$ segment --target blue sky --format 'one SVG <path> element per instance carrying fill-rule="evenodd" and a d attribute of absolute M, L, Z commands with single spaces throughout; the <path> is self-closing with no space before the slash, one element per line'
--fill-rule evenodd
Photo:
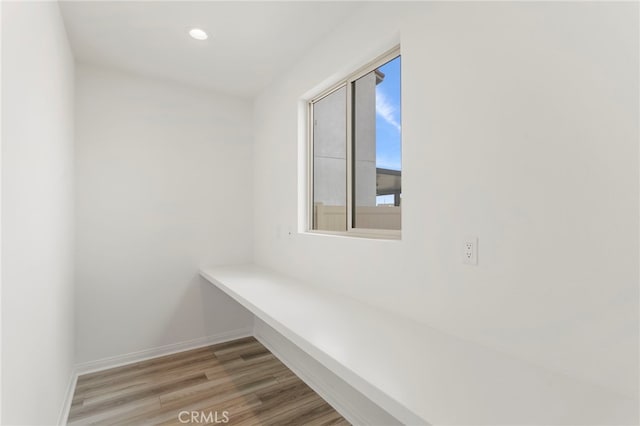
<path fill-rule="evenodd" d="M 377 167 L 397 170 L 401 170 L 401 130 L 400 75 L 401 61 L 399 57 L 378 68 L 385 76 L 384 80 L 376 86 L 376 147 Z"/>

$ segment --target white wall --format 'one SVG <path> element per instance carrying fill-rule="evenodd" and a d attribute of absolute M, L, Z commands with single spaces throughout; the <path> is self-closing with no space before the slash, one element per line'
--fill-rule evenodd
<path fill-rule="evenodd" d="M 348 20 L 255 101 L 255 262 L 420 320 L 445 331 L 637 399 L 639 245 L 638 240 L 638 4 L 598 3 L 395 3 L 364 5 L 355 20 Z M 400 41 L 402 46 L 403 90 L 403 195 L 402 242 L 285 233 L 303 226 L 304 187 L 304 128 L 299 128 L 300 100 L 314 88 L 322 89 Z M 461 264 L 462 237 L 467 235 L 479 236 L 479 266 Z"/>
<path fill-rule="evenodd" d="M 244 309 L 198 276 L 199 265 L 248 262 L 252 256 L 252 188 L 251 106 L 249 102 L 160 81 L 79 65 L 76 82 L 77 283 L 77 356 L 79 364 L 215 335 L 252 325 L 252 317 Z"/>
<path fill-rule="evenodd" d="M 73 284 L 73 130 L 73 104 L 74 64 L 57 3 L 3 2 L 2 9 L 2 328 L 2 424 L 55 424 L 58 420 L 74 363 Z"/>

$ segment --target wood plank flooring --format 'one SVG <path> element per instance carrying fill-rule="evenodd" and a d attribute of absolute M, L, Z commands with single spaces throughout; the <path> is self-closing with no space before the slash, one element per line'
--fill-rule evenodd
<path fill-rule="evenodd" d="M 68 425 L 147 425 L 223 424 L 235 426 L 262 425 L 311 425 L 315 426 L 344 425 L 350 424 L 254 338 L 250 337 L 208 347 L 196 349 L 80 376 L 77 383 L 68 421 Z"/>

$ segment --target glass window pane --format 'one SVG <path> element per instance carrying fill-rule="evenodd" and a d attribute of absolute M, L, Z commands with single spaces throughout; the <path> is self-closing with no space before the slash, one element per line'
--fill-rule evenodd
<path fill-rule="evenodd" d="M 354 211 L 353 228 L 389 229 L 401 230 L 401 114 L 400 55 L 352 83 L 353 97 L 354 178 Z"/>
<path fill-rule="evenodd" d="M 346 87 L 342 87 L 323 98 L 313 104 L 313 229 L 332 231 L 346 231 L 346 172 Z"/>

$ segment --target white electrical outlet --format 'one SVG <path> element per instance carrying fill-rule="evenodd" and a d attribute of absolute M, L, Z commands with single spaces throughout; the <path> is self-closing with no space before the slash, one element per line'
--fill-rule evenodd
<path fill-rule="evenodd" d="M 478 237 L 468 237 L 463 240 L 462 255 L 462 261 L 464 264 L 477 265 L 478 263 Z"/>

